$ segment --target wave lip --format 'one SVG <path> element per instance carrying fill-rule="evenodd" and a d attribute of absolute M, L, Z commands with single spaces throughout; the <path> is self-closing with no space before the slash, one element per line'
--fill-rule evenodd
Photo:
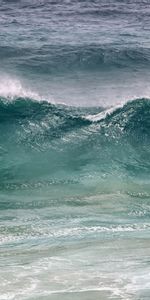
<path fill-rule="evenodd" d="M 93 122 L 97 122 L 103 120 L 108 116 L 112 114 L 115 110 L 118 110 L 116 109 L 122 106 L 118 105 L 113 107 L 112 107 L 102 111 L 99 113 L 95 115 L 88 115 L 84 117 L 86 119 Z"/>
<path fill-rule="evenodd" d="M 147 129 L 148 131 L 150 124 L 149 120 L 150 114 L 150 99 L 142 98 L 144 99 L 137 99 L 130 101 L 129 101 L 123 105 L 123 104 L 119 105 L 106 109 L 99 113 L 94 115 L 88 115 L 84 117 L 92 122 L 98 122 L 103 120 L 115 123 L 118 122 L 117 124 L 122 124 L 123 126 L 127 125 L 129 129 L 130 125 L 131 125 L 131 129 L 133 129 L 133 124 L 135 128 L 139 126 L 140 127 L 142 128 L 142 125 L 146 125 Z"/>

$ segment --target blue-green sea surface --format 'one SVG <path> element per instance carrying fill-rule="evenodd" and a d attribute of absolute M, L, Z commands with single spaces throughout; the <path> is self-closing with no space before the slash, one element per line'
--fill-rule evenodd
<path fill-rule="evenodd" d="M 148 0 L 131 1 L 127 0 L 102 1 L 60 0 L 19 0 L 2 0 L 0 4 L 0 217 L 0 300 L 150 300 L 150 99 L 149 76 L 150 64 L 150 4 Z"/>

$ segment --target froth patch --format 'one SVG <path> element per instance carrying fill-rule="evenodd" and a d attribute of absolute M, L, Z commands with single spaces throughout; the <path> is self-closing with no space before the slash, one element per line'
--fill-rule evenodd
<path fill-rule="evenodd" d="M 0 96 L 9 100 L 13 100 L 20 97 L 25 98 L 29 98 L 31 99 L 41 101 L 39 100 L 44 100 L 43 97 L 36 92 L 33 91 L 29 88 L 25 87 L 21 81 L 15 78 L 11 78 L 7 76 L 2 77 L 2 79 L 0 75 Z"/>

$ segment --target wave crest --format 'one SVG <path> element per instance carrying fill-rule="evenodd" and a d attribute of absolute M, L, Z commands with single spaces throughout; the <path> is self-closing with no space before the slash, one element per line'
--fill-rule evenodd
<path fill-rule="evenodd" d="M 14 101 L 10 101 L 1 98 L 0 105 L 0 128 L 1 132 L 0 141 L 0 160 L 1 164 L 0 173 L 0 179 L 3 184 L 11 182 L 18 186 L 22 178 L 27 182 L 38 176 L 42 181 L 44 176 L 44 181 L 53 178 L 60 180 L 63 172 L 66 180 L 80 181 L 78 177 L 92 178 L 94 173 L 97 179 L 100 175 L 102 181 L 110 174 L 121 177 L 134 174 L 139 175 L 144 174 L 148 179 L 150 167 L 150 99 L 139 99 L 127 103 L 122 107 L 118 107 L 108 112 L 103 108 L 77 108 L 60 105 L 54 105 L 45 101 L 41 102 L 26 98 L 19 98 Z M 96 118 L 94 122 L 86 117 L 90 115 L 97 116 L 99 111 L 106 115 L 104 118 Z"/>
<path fill-rule="evenodd" d="M 42 99 L 40 95 L 36 92 L 35 92 L 28 88 L 24 87 L 20 80 L 16 79 L 13 79 L 7 76 L 3 75 L 3 78 L 0 78 L 0 96 L 1 98 L 5 98 L 5 102 L 12 100 L 13 100 L 20 97 L 24 98 L 28 98 L 33 99 L 40 100 Z"/>

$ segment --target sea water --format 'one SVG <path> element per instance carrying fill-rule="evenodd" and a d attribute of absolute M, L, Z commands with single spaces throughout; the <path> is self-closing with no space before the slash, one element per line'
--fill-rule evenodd
<path fill-rule="evenodd" d="M 85 0 L 2 0 L 0 4 L 0 300 L 109 300 L 150 300 L 150 112 L 150 2 L 146 0 Z"/>

